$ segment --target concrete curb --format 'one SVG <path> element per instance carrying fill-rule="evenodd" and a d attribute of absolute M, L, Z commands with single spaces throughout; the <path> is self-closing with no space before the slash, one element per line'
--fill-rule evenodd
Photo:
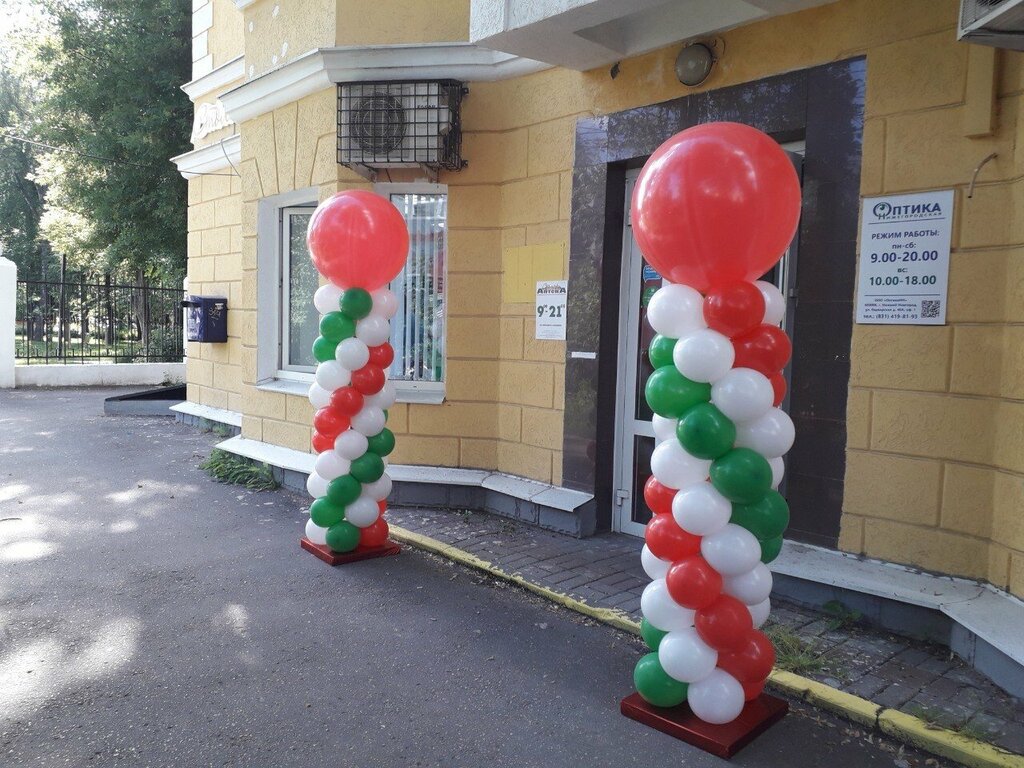
<path fill-rule="evenodd" d="M 914 716 L 882 706 L 808 678 L 777 669 L 768 677 L 770 685 L 786 694 L 907 743 L 938 756 L 954 760 L 972 768 L 1024 768 L 1024 758 L 941 727 L 934 726 Z M 564 607 L 618 629 L 639 635 L 639 624 L 622 611 L 592 606 L 580 600 L 532 582 L 517 574 L 508 572 L 466 551 L 427 536 L 393 525 L 389 528 L 392 538 L 407 545 L 430 552 L 520 587 Z"/>

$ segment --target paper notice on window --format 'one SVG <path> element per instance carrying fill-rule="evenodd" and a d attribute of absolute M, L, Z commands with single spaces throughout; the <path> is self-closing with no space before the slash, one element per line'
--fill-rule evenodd
<path fill-rule="evenodd" d="M 537 281 L 536 286 L 536 317 L 535 338 L 539 340 L 566 340 L 567 280 L 560 281 Z"/>

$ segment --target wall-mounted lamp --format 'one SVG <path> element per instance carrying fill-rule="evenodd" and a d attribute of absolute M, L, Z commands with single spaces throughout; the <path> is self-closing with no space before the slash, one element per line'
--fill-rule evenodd
<path fill-rule="evenodd" d="M 677 78 L 684 86 L 695 87 L 701 85 L 709 76 L 717 59 L 710 45 L 703 42 L 697 42 L 685 46 L 678 55 L 675 64 L 675 70 Z"/>

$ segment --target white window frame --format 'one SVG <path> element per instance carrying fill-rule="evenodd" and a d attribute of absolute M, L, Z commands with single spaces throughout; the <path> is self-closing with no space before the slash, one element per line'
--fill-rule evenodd
<path fill-rule="evenodd" d="M 290 302 L 292 298 L 290 294 L 290 255 L 289 250 L 291 238 L 290 214 L 301 213 L 312 213 L 317 203 L 313 202 L 306 205 L 285 206 L 278 209 L 280 238 L 279 243 L 279 280 L 281 301 L 280 306 L 278 344 L 279 353 L 277 378 L 310 382 L 315 372 L 316 365 L 306 366 L 287 363 L 290 346 Z M 304 298 L 307 302 L 312 302 L 312 296 Z"/>

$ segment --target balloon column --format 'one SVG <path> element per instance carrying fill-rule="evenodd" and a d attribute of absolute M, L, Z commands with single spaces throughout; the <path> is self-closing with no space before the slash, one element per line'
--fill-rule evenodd
<path fill-rule="evenodd" d="M 389 527 L 383 516 L 392 482 L 386 471 L 386 458 L 396 445 L 393 433 L 386 428 L 387 410 L 395 401 L 395 388 L 385 375 L 395 356 L 390 343 L 390 320 L 397 311 L 397 298 L 385 287 L 404 268 L 409 242 L 405 220 L 388 200 L 366 191 L 345 191 L 321 203 L 310 219 L 307 238 L 313 264 L 329 282 L 316 291 L 313 301 L 320 314 L 320 334 L 312 347 L 318 366 L 308 396 L 315 409 L 312 445 L 318 456 L 306 487 L 314 499 L 305 531 L 307 540 L 338 553 L 381 547 L 388 541 Z"/>
<path fill-rule="evenodd" d="M 758 629 L 768 618 L 772 576 L 766 565 L 779 554 L 790 511 L 777 489 L 783 474 L 783 457 L 794 441 L 793 421 L 780 408 L 786 387 L 782 372 L 792 353 L 789 339 L 779 327 L 785 312 L 783 295 L 772 284 L 758 280 L 778 262 L 794 235 L 800 211 L 800 186 L 790 159 L 772 139 L 754 128 L 734 123 L 709 123 L 686 130 L 669 139 L 649 158 L 636 183 L 632 203 L 633 232 L 646 260 L 664 277 L 664 285 L 650 299 L 646 316 L 656 333 L 648 352 L 654 369 L 644 391 L 652 411 L 656 442 L 644 496 L 654 515 L 646 529 L 641 562 L 652 580 L 642 595 L 642 634 L 651 651 L 636 664 L 634 679 L 639 695 L 651 705 L 668 708 L 686 702 L 699 719 L 716 725 L 732 722 L 761 691 L 776 658 L 770 640 Z"/>

